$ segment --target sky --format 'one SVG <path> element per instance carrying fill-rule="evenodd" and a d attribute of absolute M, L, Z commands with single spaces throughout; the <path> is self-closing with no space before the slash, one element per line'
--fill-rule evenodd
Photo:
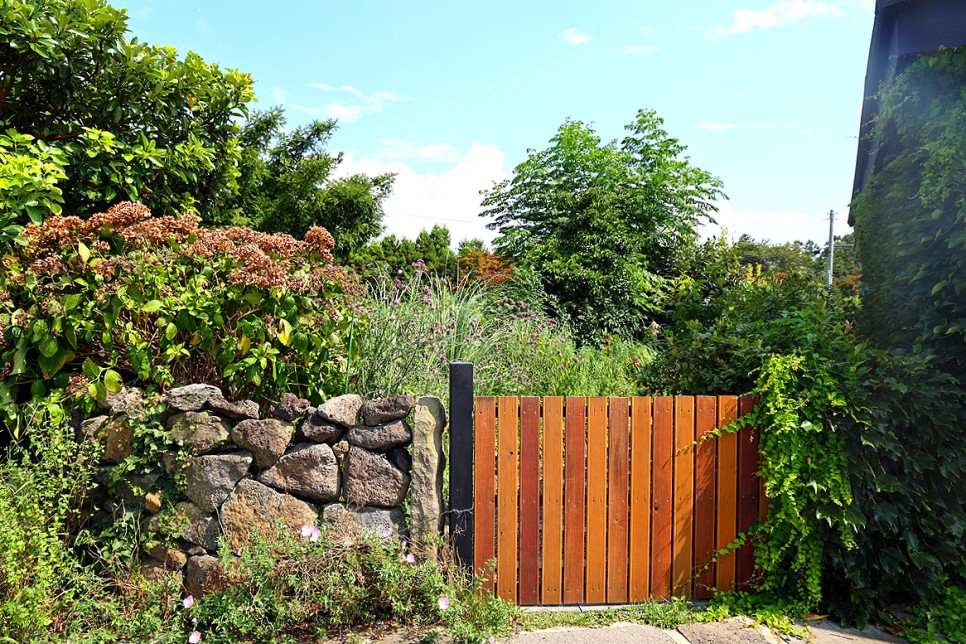
<path fill-rule="evenodd" d="M 131 34 L 143 41 L 198 53 L 207 61 L 253 74 L 258 108 L 285 107 L 289 128 L 327 117 L 339 120 L 329 149 L 345 153 L 339 174 L 395 172 L 398 178 L 385 206 L 387 232 L 409 237 L 440 222 L 450 228 L 454 241 L 478 237 L 489 242 L 495 235 L 480 216 L 480 191 L 511 175 L 530 150 L 541 150 L 567 118 L 590 123 L 603 140 L 619 139 L 640 108 L 656 110 L 669 134 L 685 144 L 690 162 L 722 179 L 728 199 L 718 203 L 717 227 L 706 227 L 705 236 L 725 228 L 732 239 L 744 234 L 776 243 L 828 239 L 828 211 L 836 212 L 835 234 L 846 234 L 874 0 L 554 0 L 459 2 L 380 0 L 273 0 L 114 0 L 128 9 Z"/>

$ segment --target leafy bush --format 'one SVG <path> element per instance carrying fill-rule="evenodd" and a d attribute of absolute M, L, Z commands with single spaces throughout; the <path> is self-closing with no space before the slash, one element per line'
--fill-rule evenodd
<path fill-rule="evenodd" d="M 71 534 L 77 523 L 80 504 L 92 485 L 92 474 L 97 455 L 93 445 L 76 443 L 72 431 L 64 421 L 62 409 L 54 400 L 46 404 L 33 403 L 24 410 L 29 423 L 26 440 L 10 447 L 0 459 L 0 639 L 12 638 L 16 641 L 25 641 L 42 632 L 77 596 L 82 586 L 83 571 L 72 549 Z"/>
<path fill-rule="evenodd" d="M 25 388 L 38 397 L 51 388 L 103 396 L 106 388 L 119 388 L 122 379 L 161 387 L 203 381 L 223 387 L 227 395 L 271 399 L 286 390 L 318 400 L 341 389 L 345 352 L 340 340 L 350 323 L 347 298 L 356 286 L 344 271 L 331 265 L 332 237 L 322 228 L 311 229 L 303 242 L 282 234 L 268 235 L 245 228 L 203 229 L 193 216 L 151 218 L 147 207 L 122 203 L 85 221 L 74 217 L 54 217 L 24 230 L 25 244 L 3 259 L 4 277 L 0 285 L 0 322 L 2 358 L 8 365 L 8 377 L 0 386 L 0 402 L 10 419 Z"/>

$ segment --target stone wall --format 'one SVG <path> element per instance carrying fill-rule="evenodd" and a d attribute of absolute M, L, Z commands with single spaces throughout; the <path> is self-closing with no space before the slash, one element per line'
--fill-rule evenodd
<path fill-rule="evenodd" d="M 219 538 L 222 534 L 233 549 L 242 547 L 253 531 L 271 531 L 281 521 L 294 531 L 306 526 L 324 526 L 334 541 L 348 544 L 366 530 L 407 535 L 421 555 L 433 557 L 442 523 L 442 432 L 447 420 L 439 398 L 403 396 L 367 401 L 353 394 L 330 399 L 317 408 L 291 394 L 284 395 L 269 417 L 262 417 L 258 405 L 251 401 L 228 402 L 217 387 L 196 384 L 174 389 L 151 400 L 132 389 L 113 394 L 99 405 L 101 414 L 82 421 L 80 431 L 100 436 L 105 448 L 98 478 L 111 493 L 104 506 L 142 519 L 149 532 L 160 535 L 167 545 L 151 547 L 142 569 L 147 577 L 173 571 L 184 572 L 188 591 L 201 595 L 215 565 Z M 125 468 L 140 443 L 138 428 L 143 426 L 148 408 L 156 430 L 152 445 L 166 445 L 160 463 L 145 474 Z M 411 527 L 407 526 L 401 505 L 408 495 Z"/>

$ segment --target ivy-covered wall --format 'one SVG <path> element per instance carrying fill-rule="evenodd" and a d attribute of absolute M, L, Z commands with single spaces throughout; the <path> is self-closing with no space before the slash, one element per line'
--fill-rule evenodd
<path fill-rule="evenodd" d="M 963 380 L 966 375 L 966 161 L 966 48 L 923 55 L 883 90 L 875 134 L 881 137 L 879 157 L 873 177 L 854 202 L 853 209 L 864 287 L 862 326 L 868 335 L 885 347 L 934 356 L 935 364 Z"/>

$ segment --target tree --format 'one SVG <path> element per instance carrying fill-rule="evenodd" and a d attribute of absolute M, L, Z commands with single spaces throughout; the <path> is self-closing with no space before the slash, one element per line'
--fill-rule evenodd
<path fill-rule="evenodd" d="M 673 274 L 677 252 L 697 240 L 696 225 L 715 211 L 712 201 L 722 195 L 720 182 L 682 157 L 685 147 L 661 128 L 663 122 L 653 111 L 641 110 L 622 141 L 603 144 L 591 127 L 579 121 L 565 121 L 544 151 L 530 151 L 528 158 L 515 168 L 513 178 L 496 184 L 484 195 L 482 216 L 496 218 L 489 226 L 501 233 L 494 243 L 496 252 L 536 271 L 559 308 L 553 312 L 568 320 L 582 341 L 594 341 L 611 334 L 642 335 L 648 313 L 654 313 L 648 298 L 660 288 L 663 277 Z"/>
<path fill-rule="evenodd" d="M 6 211 L 6 220 L 17 224 L 63 210 L 75 215 L 87 215 L 123 199 L 140 201 L 159 214 L 205 209 L 236 189 L 238 149 L 236 119 L 245 116 L 253 94 L 251 76 L 232 70 L 222 70 L 191 53 L 179 60 L 175 49 L 126 40 L 127 15 L 100 0 L 0 0 L 0 122 L 6 130 L 6 141 L 0 141 L 0 157 L 36 161 L 50 170 L 34 196 L 23 194 L 22 182 L 0 183 L 0 199 L 14 203 L 17 211 Z M 20 190 L 22 194 L 8 199 L 11 190 Z"/>
<path fill-rule="evenodd" d="M 228 199 L 209 219 L 216 224 L 245 224 L 266 232 L 284 232 L 300 237 L 312 226 L 324 226 L 336 239 L 336 260 L 344 261 L 382 232 L 382 203 L 391 191 L 394 175 L 384 174 L 371 177 L 359 174 L 334 180 L 331 176 L 343 159 L 342 153 L 332 155 L 325 148 L 336 129 L 335 120 L 315 121 L 287 132 L 283 110 L 277 107 L 263 112 L 253 112 L 239 135 L 242 146 L 238 195 Z"/>
<path fill-rule="evenodd" d="M 431 231 L 422 230 L 415 240 L 397 237 L 393 234 L 368 245 L 353 256 L 352 263 L 358 273 L 366 277 L 372 277 L 389 274 L 399 276 L 412 274 L 415 263 L 422 262 L 421 269 L 443 276 L 455 275 L 456 257 L 451 248 L 451 237 L 449 229 L 445 226 L 436 224 Z"/>

